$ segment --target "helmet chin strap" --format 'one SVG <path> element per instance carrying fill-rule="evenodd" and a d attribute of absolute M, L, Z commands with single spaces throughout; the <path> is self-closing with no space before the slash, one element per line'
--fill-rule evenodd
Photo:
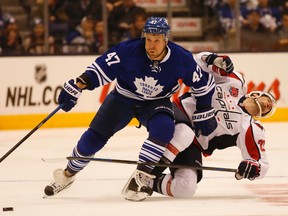
<path fill-rule="evenodd" d="M 255 97 L 253 98 L 252 98 L 255 102 L 257 105 L 259 109 L 259 111 L 258 116 L 255 117 L 261 117 L 262 115 L 262 109 L 260 104 L 258 100 L 259 99 Z"/>

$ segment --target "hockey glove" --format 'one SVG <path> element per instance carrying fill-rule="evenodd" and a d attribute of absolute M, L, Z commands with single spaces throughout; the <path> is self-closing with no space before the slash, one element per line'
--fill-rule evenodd
<path fill-rule="evenodd" d="M 207 136 L 213 132 L 216 128 L 217 126 L 217 122 L 215 116 L 215 111 L 213 107 L 206 109 L 198 111 L 195 111 L 192 117 L 192 120 L 194 124 L 195 134 L 198 138 L 200 135 Z"/>
<path fill-rule="evenodd" d="M 58 102 L 59 104 L 63 104 L 62 110 L 63 110 L 66 112 L 70 111 L 75 105 L 77 101 L 77 100 L 81 95 L 82 89 L 76 86 L 73 79 L 72 79 L 67 82 L 64 83 L 64 86 L 60 93 L 58 98 Z"/>
<path fill-rule="evenodd" d="M 226 76 L 233 72 L 234 68 L 233 62 L 232 61 L 229 56 L 225 55 L 218 55 L 213 53 L 213 54 L 208 55 L 205 60 L 206 64 L 207 62 L 207 67 L 214 72 L 220 75 L 221 76 Z"/>
<path fill-rule="evenodd" d="M 257 161 L 253 159 L 248 159 L 244 160 L 239 164 L 237 172 L 235 174 L 235 178 L 238 180 L 240 180 L 244 178 L 248 178 L 249 180 L 253 180 L 260 175 L 261 167 L 261 166 L 258 161 Z"/>

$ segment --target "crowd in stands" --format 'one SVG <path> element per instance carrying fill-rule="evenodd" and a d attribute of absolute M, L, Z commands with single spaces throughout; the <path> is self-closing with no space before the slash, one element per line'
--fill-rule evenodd
<path fill-rule="evenodd" d="M 222 42 L 223 49 L 226 51 L 233 51 L 236 38 L 237 29 L 236 22 L 238 22 L 240 27 L 240 50 L 243 51 L 288 51 L 288 44 L 286 40 L 288 38 L 287 29 L 288 31 L 287 23 L 285 23 L 285 17 L 288 17 L 288 0 L 242 0 L 240 6 L 240 12 L 236 13 L 235 6 L 237 4 L 237 0 L 207 0 L 206 4 L 209 9 L 210 19 L 214 20 L 213 24 L 213 28 L 210 28 L 214 37 L 214 40 L 218 40 Z M 239 16 L 235 17 L 237 13 Z M 209 32 L 205 33 L 209 35 Z"/>
<path fill-rule="evenodd" d="M 49 27 L 48 44 L 48 51 L 45 45 L 44 4 L 44 0 L 38 0 L 38 10 L 31 12 L 24 0 L 19 0 L 19 4 L 23 7 L 29 16 L 30 33 L 22 39 L 17 26 L 17 20 L 10 14 L 5 13 L 1 11 L 1 4 L 0 7 L 0 54 L 5 55 L 22 55 L 61 54 L 100 54 L 105 51 L 103 46 L 104 38 L 104 23 L 102 19 L 102 1 L 86 0 L 48 0 L 48 23 Z M 109 47 L 114 45 L 123 40 L 139 37 L 146 20 L 147 14 L 144 8 L 137 6 L 133 0 L 106 0 L 106 8 L 108 12 L 108 17 Z"/>
<path fill-rule="evenodd" d="M 102 19 L 102 1 L 86 0 L 48 0 L 48 17 L 49 35 L 45 37 L 44 12 L 44 0 L 37 0 L 37 10 L 32 11 L 28 4 L 23 0 L 19 0 L 19 4 L 24 10 L 27 15 L 30 30 L 29 34 L 22 36 L 17 25 L 17 20 L 10 14 L 2 11 L 0 6 L 0 55 L 36 55 L 49 54 L 53 55 L 62 54 L 101 54 L 105 51 L 104 44 L 104 23 Z M 288 0 L 242 0 L 240 6 L 240 11 L 236 14 L 235 7 L 237 0 L 205 0 L 203 3 L 207 13 L 203 14 L 203 18 L 209 19 L 207 26 L 203 26 L 205 30 L 202 37 L 202 41 L 215 41 L 219 43 L 222 51 L 288 51 Z M 132 0 L 106 0 L 106 9 L 108 13 L 108 46 L 110 47 L 121 41 L 134 38 L 141 37 L 141 31 L 149 14 L 147 12 L 145 8 L 139 6 Z M 237 31 L 237 27 L 236 22 L 240 23 L 241 37 L 241 45 L 240 50 L 235 50 L 235 43 Z M 49 43 L 44 43 L 46 38 Z"/>

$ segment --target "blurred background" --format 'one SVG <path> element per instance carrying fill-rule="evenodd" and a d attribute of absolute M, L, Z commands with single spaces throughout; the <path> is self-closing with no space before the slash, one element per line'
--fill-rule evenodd
<path fill-rule="evenodd" d="M 0 56 L 45 55 L 101 54 L 108 48 L 121 41 L 141 36 L 141 31 L 147 17 L 152 16 L 162 16 L 167 17 L 172 29 L 172 36 L 171 40 L 194 52 L 202 51 L 229 52 L 275 52 L 288 50 L 288 1 L 283 0 L 153 0 L 0 0 Z"/>

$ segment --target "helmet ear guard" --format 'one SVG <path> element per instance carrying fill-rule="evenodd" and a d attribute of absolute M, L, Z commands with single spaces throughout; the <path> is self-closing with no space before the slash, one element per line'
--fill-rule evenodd
<path fill-rule="evenodd" d="M 146 37 L 146 34 L 162 34 L 165 36 L 165 40 L 168 41 L 170 36 L 170 27 L 168 23 L 166 18 L 160 17 L 152 17 L 148 18 L 143 29 L 141 37 L 144 38 Z"/>
<path fill-rule="evenodd" d="M 254 117 L 261 118 L 266 118 L 270 117 L 275 113 L 276 109 L 276 101 L 275 97 L 271 94 L 267 92 L 259 91 L 251 91 L 250 93 L 246 95 L 246 98 L 252 98 L 258 106 L 259 110 L 259 114 L 256 116 Z M 269 111 L 265 113 L 262 112 L 262 109 L 258 100 L 258 98 L 262 97 L 263 96 L 268 97 L 271 101 L 272 105 L 270 111 Z"/>

